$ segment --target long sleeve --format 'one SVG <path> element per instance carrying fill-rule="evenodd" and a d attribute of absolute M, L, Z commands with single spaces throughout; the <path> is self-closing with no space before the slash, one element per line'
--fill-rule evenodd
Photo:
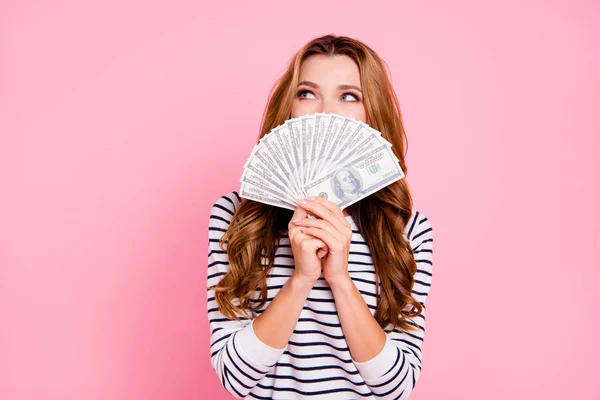
<path fill-rule="evenodd" d="M 208 314 L 210 333 L 211 364 L 223 386 L 230 394 L 237 398 L 244 398 L 277 362 L 283 353 L 285 349 L 275 349 L 260 341 L 253 331 L 253 319 L 229 320 L 219 311 L 212 287 L 228 272 L 230 267 L 226 252 L 220 248 L 219 241 L 227 230 L 234 212 L 239 204 L 240 200 L 237 193 L 233 192 L 218 199 L 212 208 L 209 223 L 208 265 L 207 278 L 207 290 Z"/>
<path fill-rule="evenodd" d="M 414 388 L 420 376 L 422 360 L 421 348 L 424 339 L 426 310 L 425 303 L 431 285 L 433 264 L 432 259 L 433 241 L 432 226 L 426 217 L 416 211 L 414 217 L 408 224 L 409 229 L 407 235 L 414 253 L 417 269 L 412 295 L 424 307 L 420 316 L 413 319 L 418 330 L 405 332 L 396 328 L 392 329 L 390 324 L 386 330 L 387 336 L 385 345 L 382 351 L 372 359 L 362 363 L 354 362 L 365 382 L 377 397 L 383 399 L 407 399 Z"/>

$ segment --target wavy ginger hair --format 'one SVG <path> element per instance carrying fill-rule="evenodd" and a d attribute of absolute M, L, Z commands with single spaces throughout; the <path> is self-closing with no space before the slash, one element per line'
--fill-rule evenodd
<path fill-rule="evenodd" d="M 416 329 L 415 323 L 406 320 L 421 314 L 423 306 L 411 296 L 416 268 L 416 264 L 410 244 L 402 235 L 412 213 L 412 199 L 405 178 L 382 189 L 347 208 L 369 247 L 374 265 L 378 301 L 374 317 L 383 329 L 390 324 L 403 330 Z M 343 36 L 326 35 L 312 40 L 294 55 L 286 71 L 274 85 L 263 116 L 258 140 L 291 117 L 292 103 L 296 95 L 301 66 L 304 60 L 313 55 L 347 55 L 358 65 L 362 87 L 364 106 L 368 124 L 382 133 L 383 137 L 390 142 L 402 169 L 406 174 L 405 153 L 406 136 L 403 126 L 399 104 L 386 71 L 385 63 L 372 49 L 359 41 Z M 292 216 L 293 211 L 244 199 L 236 211 L 228 228 L 221 240 L 221 246 L 227 253 L 231 269 L 214 288 L 219 309 L 228 319 L 239 319 L 238 314 L 248 315 L 248 311 L 256 312 L 265 305 L 267 297 L 267 276 L 274 264 L 274 258 L 281 235 L 287 234 L 287 225 Z M 257 299 L 253 295 L 256 291 L 260 292 Z"/>

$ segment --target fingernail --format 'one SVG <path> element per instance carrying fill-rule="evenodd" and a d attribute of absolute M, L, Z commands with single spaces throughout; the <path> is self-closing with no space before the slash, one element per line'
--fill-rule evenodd
<path fill-rule="evenodd" d="M 307 201 L 305 200 L 300 200 L 299 203 L 303 204 L 307 204 Z"/>
<path fill-rule="evenodd" d="M 305 230 L 308 228 L 305 227 L 303 228 L 301 228 L 301 232 L 307 231 Z"/>
<path fill-rule="evenodd" d="M 310 197 L 306 197 L 306 200 L 315 200 L 315 197 L 313 196 L 308 196 Z"/>
<path fill-rule="evenodd" d="M 302 221 L 301 220 L 301 219 L 294 219 L 292 222 L 296 224 L 297 224 Z"/>

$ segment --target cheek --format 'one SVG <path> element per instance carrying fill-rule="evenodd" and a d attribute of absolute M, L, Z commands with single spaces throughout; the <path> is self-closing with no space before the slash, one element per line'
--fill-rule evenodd
<path fill-rule="evenodd" d="M 356 118 L 366 123 L 366 112 L 363 104 L 361 102 L 361 104 L 360 108 L 359 113 L 360 111 L 359 116 L 360 117 Z"/>
<path fill-rule="evenodd" d="M 291 118 L 297 118 L 301 116 L 312 114 L 317 112 L 314 102 L 302 102 L 298 100 L 294 100 L 293 104 L 292 102 Z"/>
<path fill-rule="evenodd" d="M 291 112 L 291 118 L 296 118 L 298 115 L 298 103 L 299 102 L 295 101 L 292 103 Z"/>
<path fill-rule="evenodd" d="M 359 103 L 354 105 L 350 111 L 349 109 L 346 115 L 350 116 L 355 119 L 367 123 L 366 118 L 366 112 L 363 103 Z"/>

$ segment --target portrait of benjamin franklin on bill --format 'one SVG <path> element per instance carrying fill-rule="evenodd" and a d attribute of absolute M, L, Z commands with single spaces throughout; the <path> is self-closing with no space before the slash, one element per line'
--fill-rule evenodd
<path fill-rule="evenodd" d="M 359 173 L 354 169 L 350 167 L 340 169 L 333 174 L 331 180 L 331 186 L 334 193 L 340 200 L 349 201 L 361 195 L 362 191 L 362 182 Z"/>

